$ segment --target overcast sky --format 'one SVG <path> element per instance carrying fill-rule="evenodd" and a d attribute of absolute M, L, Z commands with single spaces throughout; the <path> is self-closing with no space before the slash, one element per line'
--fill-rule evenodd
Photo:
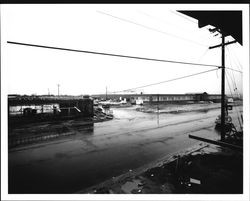
<path fill-rule="evenodd" d="M 9 94 L 53 94 L 57 95 L 57 84 L 60 84 L 60 94 L 74 95 L 104 93 L 107 85 L 108 92 L 119 91 L 176 78 L 212 69 L 211 67 L 197 66 L 139 60 L 80 53 L 6 44 L 11 41 L 83 50 L 152 58 L 208 64 L 221 65 L 221 52 L 220 48 L 208 50 L 209 46 L 220 44 L 221 38 L 210 33 L 207 28 L 199 29 L 196 20 L 183 15 L 168 5 L 73 5 L 65 5 L 1 5 L 3 55 L 2 76 L 7 77 L 5 85 Z M 221 81 L 220 70 L 176 81 L 139 89 L 134 92 L 155 93 L 184 93 L 197 92 L 220 93 Z M 226 65 L 237 70 L 242 70 L 243 66 L 241 62 L 244 54 L 241 46 L 237 43 L 228 46 L 226 50 Z M 238 91 L 242 93 L 242 74 L 235 72 L 227 76 L 232 90 L 236 87 L 232 85 L 232 80 L 235 79 Z M 225 92 L 229 93 L 228 84 Z"/>

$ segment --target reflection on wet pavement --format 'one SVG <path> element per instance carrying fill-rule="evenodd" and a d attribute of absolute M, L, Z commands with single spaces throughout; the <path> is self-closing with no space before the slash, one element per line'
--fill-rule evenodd
<path fill-rule="evenodd" d="M 96 184 L 105 180 L 121 174 L 131 169 L 134 169 L 170 154 L 189 147 L 199 142 L 188 138 L 188 134 L 195 132 L 201 136 L 212 135 L 215 137 L 219 135 L 214 129 L 214 121 L 220 110 L 211 110 L 206 113 L 195 112 L 176 114 L 155 114 L 139 112 L 130 108 L 114 108 L 113 111 L 115 118 L 110 121 L 95 123 L 92 130 L 82 129 L 80 120 L 67 122 L 67 126 L 72 134 L 62 138 L 58 138 L 40 143 L 19 147 L 9 151 L 9 193 L 72 193 Z"/>

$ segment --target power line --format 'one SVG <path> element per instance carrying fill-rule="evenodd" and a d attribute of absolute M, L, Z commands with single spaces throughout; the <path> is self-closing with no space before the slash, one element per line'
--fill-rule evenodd
<path fill-rule="evenodd" d="M 229 77 L 229 74 L 227 70 L 226 73 L 225 72 L 227 82 L 231 96 L 233 97 L 233 95 L 232 91 L 228 77 Z M 232 79 L 230 76 L 231 80 L 232 82 Z M 233 91 L 235 91 L 234 89 Z M 233 87 L 234 87 L 234 86 L 233 85 Z"/>
<path fill-rule="evenodd" d="M 181 64 L 189 65 L 202 66 L 218 68 L 221 68 L 221 66 L 209 64 L 202 64 L 189 62 L 177 61 L 170 60 L 158 59 L 143 57 L 132 56 L 116 54 L 99 52 L 91 51 L 79 50 L 66 48 L 62 48 L 50 46 L 39 45 L 23 43 L 8 41 L 6 42 L 10 44 L 11 44 L 27 46 L 43 48 L 60 50 L 76 52 L 91 54 L 101 55 L 108 56 L 118 57 L 134 59 L 144 60 L 160 62 L 174 63 Z"/>
<path fill-rule="evenodd" d="M 187 31 L 193 33 L 194 31 L 194 29 L 186 27 L 184 27 L 180 25 L 177 23 L 172 23 L 166 20 L 159 17 L 153 16 L 152 15 L 147 13 L 144 11 L 137 11 L 137 12 L 142 14 L 148 17 L 160 22 L 160 21 L 165 24 L 170 25 L 176 28 L 181 30 L 182 31 Z M 199 43 L 202 44 L 207 47 L 208 47 L 208 45 L 204 45 L 209 41 L 209 37 L 206 41 L 206 43 Z M 194 41 L 193 41 L 193 42 L 197 43 Z"/>
<path fill-rule="evenodd" d="M 231 94 L 231 95 L 233 99 L 233 95 L 230 85 L 229 80 L 227 74 L 227 72 L 225 73 L 227 82 L 229 87 L 229 90 Z M 236 111 L 239 124 L 240 124 L 240 127 L 242 127 L 242 125 L 239 117 L 240 115 L 239 116 L 240 113 L 237 108 L 237 106 L 235 106 Z M 229 74 L 228 73 L 228 75 L 229 75 Z"/>
<path fill-rule="evenodd" d="M 116 54 L 99 52 L 91 51 L 79 50 L 66 48 L 62 48 L 50 46 L 39 45 L 23 43 L 15 42 L 11 41 L 7 41 L 7 43 L 11 44 L 27 46 L 43 48 L 60 50 L 76 52 L 92 54 L 102 55 L 106 56 L 110 56 L 126 58 L 135 59 L 152 61 L 161 62 L 174 63 L 187 65 L 204 66 L 208 67 L 221 68 L 221 66 L 210 64 L 204 64 L 188 62 L 178 61 L 170 60 L 158 59 L 143 57 L 132 56 Z M 238 72 L 243 73 L 243 72 L 238 70 L 227 67 L 224 67 L 227 69 Z"/>
<path fill-rule="evenodd" d="M 59 92 L 60 84 L 57 84 L 58 91 L 58 95 L 59 97 Z"/>
<path fill-rule="evenodd" d="M 235 79 L 234 74 L 235 73 L 231 72 L 233 79 L 232 79 L 230 74 L 228 72 L 228 74 L 232 80 L 233 84 L 234 84 L 234 88 L 237 89 L 236 83 Z M 232 67 L 232 64 L 231 59 L 229 56 L 230 67 Z M 228 51 L 229 53 L 229 49 L 227 49 Z M 238 70 L 240 70 L 239 68 Z"/>
<path fill-rule="evenodd" d="M 181 17 L 193 23 L 197 24 L 198 23 L 194 21 L 187 17 L 187 16 L 180 13 L 176 11 L 171 10 L 169 11 L 176 15 Z M 193 19 L 193 18 L 192 17 L 192 19 Z"/>
<path fill-rule="evenodd" d="M 152 15 L 147 13 L 144 11 L 137 11 L 137 12 L 142 14 L 148 17 L 158 21 L 164 22 L 164 24 L 167 24 L 183 30 L 184 29 L 190 31 L 194 29 L 183 27 L 175 23 L 172 23 L 164 19 L 159 18 L 161 17 L 152 16 Z"/>
<path fill-rule="evenodd" d="M 236 92 L 238 96 L 239 94 L 237 88 L 237 87 L 234 77 L 232 79 L 232 77 L 228 71 L 227 72 L 228 77 L 230 77 L 233 87 L 233 91 L 234 91 L 236 95 Z M 232 73 L 232 75 L 233 75 L 233 74 Z"/>
<path fill-rule="evenodd" d="M 202 55 L 201 55 L 197 61 L 200 62 L 202 58 L 206 55 L 209 50 L 207 47 L 206 49 Z"/>
<path fill-rule="evenodd" d="M 169 36 L 184 40 L 190 42 L 201 46 L 205 46 L 208 47 L 207 45 L 203 44 L 200 43 L 189 39 L 178 36 L 170 33 L 159 30 L 145 25 L 135 22 L 132 21 L 127 19 L 115 16 L 101 11 L 96 11 L 98 12 L 105 15 L 118 19 L 122 21 L 123 21 L 134 24 L 138 26 L 140 26 L 144 28 L 158 32 L 164 34 L 169 35 Z"/>
<path fill-rule="evenodd" d="M 217 70 L 218 69 L 214 69 L 210 70 L 204 71 L 197 73 L 188 75 L 172 79 L 168 80 L 155 83 L 150 84 L 137 87 L 124 90 L 113 92 L 110 93 L 117 93 L 122 92 L 129 91 L 141 88 L 143 88 L 156 85 L 162 84 L 168 82 L 174 81 L 186 78 L 198 75 L 206 73 Z"/>
<path fill-rule="evenodd" d="M 231 50 L 233 54 L 232 54 L 234 58 L 235 58 L 241 69 L 242 69 L 242 67 L 241 63 L 238 58 L 233 49 L 236 47 L 234 46 L 232 46 Z"/>
<path fill-rule="evenodd" d="M 224 68 L 230 70 L 241 73 L 244 73 L 242 71 L 231 68 L 227 67 Z"/>
<path fill-rule="evenodd" d="M 226 45 L 226 49 L 228 53 L 228 55 L 227 53 L 230 63 L 231 68 L 232 66 L 232 62 L 231 58 L 232 56 L 230 52 L 228 47 Z M 236 66 L 239 71 L 240 71 L 243 70 L 239 68 L 237 64 Z"/>
<path fill-rule="evenodd" d="M 233 71 L 232 73 L 231 71 L 230 73 L 227 71 L 229 73 L 227 73 L 231 80 L 232 81 L 235 93 L 237 93 L 238 97 L 239 95 L 239 93 L 237 88 L 236 81 L 234 75 Z M 230 63 L 230 66 L 232 66 L 231 59 L 229 59 Z M 231 76 L 230 74 L 231 73 Z"/>
<path fill-rule="evenodd" d="M 230 67 L 232 67 L 232 63 L 230 55 L 231 57 L 231 55 L 228 48 L 227 47 L 226 45 L 226 49 L 228 53 L 227 52 L 228 59 L 229 57 Z M 237 65 L 236 65 L 238 69 L 238 70 L 231 68 L 227 67 L 225 68 L 236 72 L 244 73 L 238 68 L 238 66 Z"/>
<path fill-rule="evenodd" d="M 240 62 L 237 57 L 233 51 L 233 49 L 230 50 L 232 50 L 232 54 L 231 53 L 229 50 L 230 54 L 231 55 L 232 55 L 232 60 L 234 61 L 236 65 L 239 70 L 242 70 L 243 68 Z"/>

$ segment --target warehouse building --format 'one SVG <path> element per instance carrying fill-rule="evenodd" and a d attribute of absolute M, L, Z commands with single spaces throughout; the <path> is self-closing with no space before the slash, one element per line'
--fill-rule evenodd
<path fill-rule="evenodd" d="M 165 103 L 181 103 L 206 101 L 219 102 L 221 101 L 221 95 L 217 94 L 209 94 L 205 92 L 201 93 L 197 93 L 177 94 L 106 94 L 93 95 L 91 96 L 95 99 L 105 100 L 106 98 L 109 99 L 116 100 L 125 99 L 131 103 L 137 100 L 141 100 L 145 103 L 159 103 L 157 102 Z"/>

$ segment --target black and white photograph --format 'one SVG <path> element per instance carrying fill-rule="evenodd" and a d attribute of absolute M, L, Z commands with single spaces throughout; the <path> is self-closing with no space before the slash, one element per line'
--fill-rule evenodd
<path fill-rule="evenodd" d="M 135 199 L 168 200 L 245 200 L 249 200 L 249 4 L 148 4 L 1 4 L 1 192 L 3 200 L 31 200 L 40 199 L 109 200 L 116 199 L 131 200 Z"/>

